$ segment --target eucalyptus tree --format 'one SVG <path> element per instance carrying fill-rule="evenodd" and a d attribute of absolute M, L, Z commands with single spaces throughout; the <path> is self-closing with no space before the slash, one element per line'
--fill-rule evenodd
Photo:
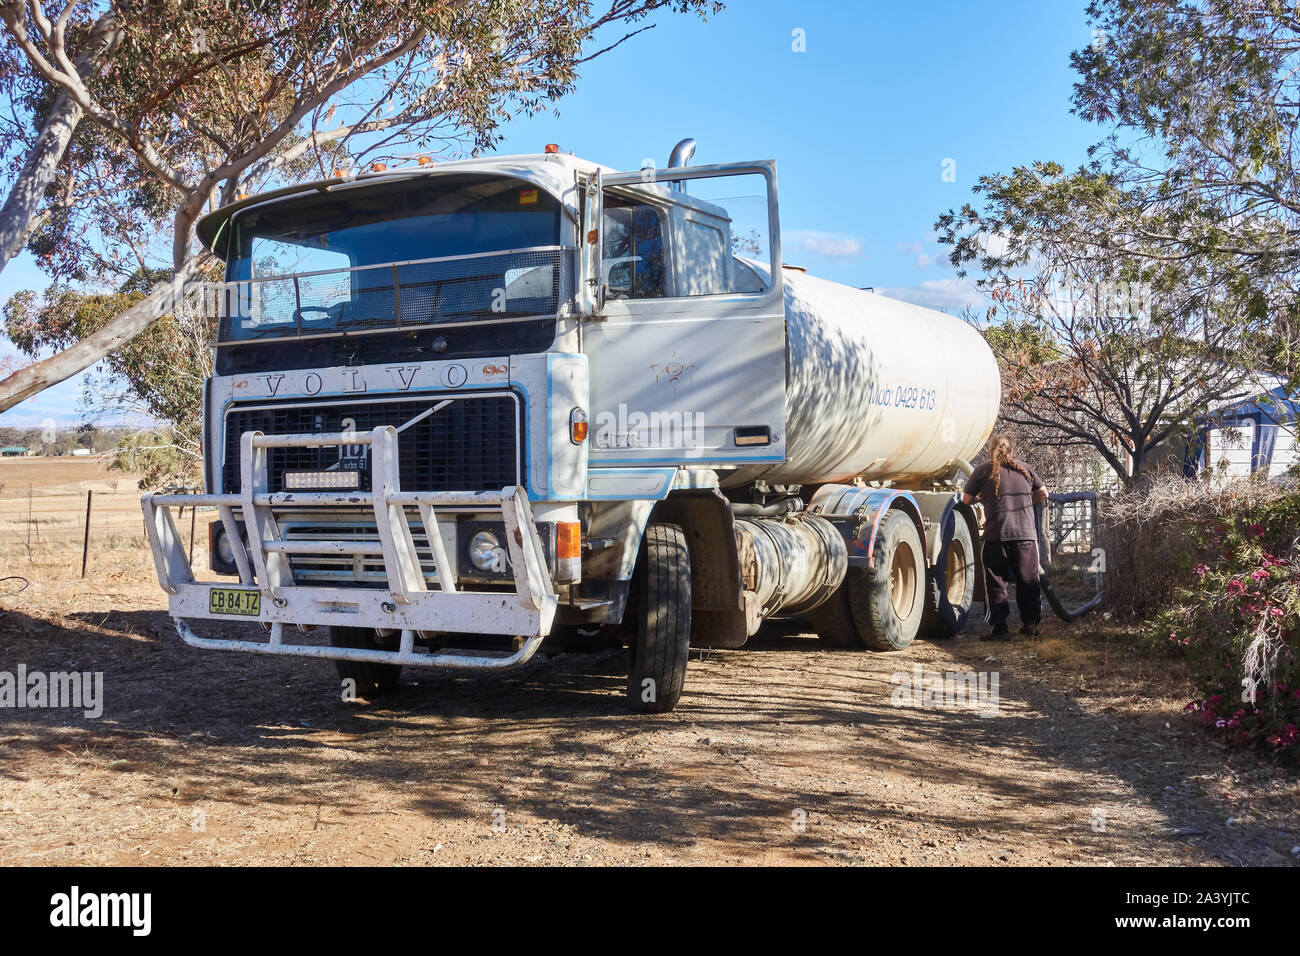
<path fill-rule="evenodd" d="M 0 0 L 0 18 L 5 30 L 4 76 L 11 89 L 48 92 L 74 105 L 77 122 L 35 210 L 24 228 L 43 268 L 60 281 L 126 280 L 164 265 L 168 278 L 84 337 L 0 380 L 0 412 L 83 369 L 128 342 L 169 311 L 179 289 L 211 267 L 195 241 L 194 226 L 203 212 L 258 187 L 310 173 L 327 176 L 354 166 L 376 150 L 456 145 L 478 152 L 499 141 L 501 125 L 513 115 L 537 113 L 574 88 L 582 64 L 653 26 L 656 13 L 710 15 L 722 7 L 714 0 L 601 0 L 555 0 L 543 6 L 527 0 L 229 0 L 69 0 L 55 9 L 38 0 Z M 161 263 L 156 250 L 160 234 L 171 240 Z M 50 111 L 29 107 L 37 126 Z"/>

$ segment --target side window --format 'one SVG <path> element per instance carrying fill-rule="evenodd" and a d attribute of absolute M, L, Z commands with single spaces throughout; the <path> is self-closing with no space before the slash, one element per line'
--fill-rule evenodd
<path fill-rule="evenodd" d="M 734 292 L 731 273 L 734 260 L 728 245 L 727 221 L 699 215 L 686 209 L 679 219 L 681 226 L 682 258 L 686 264 L 679 279 L 678 295 L 704 295 Z"/>
<path fill-rule="evenodd" d="M 672 179 L 672 170 L 614 174 L 604 181 L 601 261 L 601 279 L 606 297 L 612 300 L 663 297 L 762 295 L 772 290 L 775 265 L 775 199 L 766 171 L 720 172 L 687 170 L 683 179 Z"/>
<path fill-rule="evenodd" d="M 607 195 L 604 212 L 602 258 L 607 296 L 612 299 L 629 299 L 662 297 L 666 295 L 664 241 L 662 219 L 657 209 L 651 205 L 634 203 Z"/>

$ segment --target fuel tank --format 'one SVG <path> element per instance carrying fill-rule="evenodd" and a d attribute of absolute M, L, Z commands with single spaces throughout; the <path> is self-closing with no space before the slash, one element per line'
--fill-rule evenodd
<path fill-rule="evenodd" d="M 918 481 L 947 472 L 957 459 L 971 459 L 987 440 L 997 416 L 1002 386 L 994 356 L 980 333 L 965 321 L 941 312 L 810 276 L 798 269 L 783 269 L 787 334 L 786 430 L 787 462 L 741 468 L 723 478 L 727 487 L 762 480 L 783 485 L 864 480 Z"/>

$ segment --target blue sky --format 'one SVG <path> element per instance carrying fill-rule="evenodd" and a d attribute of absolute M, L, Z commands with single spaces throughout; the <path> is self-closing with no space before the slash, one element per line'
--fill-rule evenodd
<path fill-rule="evenodd" d="M 577 91 L 549 113 L 511 123 L 498 153 L 536 152 L 548 143 L 621 169 L 638 169 L 647 157 L 663 165 L 672 146 L 686 135 L 698 139 L 697 164 L 773 158 L 778 164 L 784 260 L 823 277 L 952 311 L 978 301 L 967 282 L 957 280 L 931 230 L 938 213 L 967 201 L 978 176 L 1042 158 L 1076 165 L 1103 132 L 1069 115 L 1070 51 L 1093 41 L 1082 0 L 925 3 L 732 0 L 727 11 L 706 24 L 693 17 L 660 17 L 657 26 L 585 67 Z M 0 425 L 79 420 L 80 376 L 0 415 Z M 22 288 L 44 288 L 47 282 L 25 254 L 0 273 L 0 301 Z M 943 180 L 946 160 L 951 159 L 956 181 Z M 802 31 L 805 52 L 795 52 L 796 31 Z"/>

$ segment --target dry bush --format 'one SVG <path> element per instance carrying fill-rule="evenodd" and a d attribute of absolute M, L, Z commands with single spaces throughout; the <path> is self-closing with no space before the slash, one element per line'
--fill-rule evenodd
<path fill-rule="evenodd" d="M 1145 617 L 1169 607 L 1179 587 L 1187 585 L 1193 565 L 1210 557 L 1198 540 L 1197 530 L 1206 528 L 1213 519 L 1233 516 L 1300 493 L 1300 483 L 1293 479 L 1269 481 L 1263 478 L 1238 478 L 1213 485 L 1176 474 L 1158 474 L 1142 488 L 1111 498 L 1103 504 L 1100 517 L 1102 545 L 1106 552 L 1107 607 L 1119 615 Z M 1300 533 L 1298 529 L 1273 529 L 1288 536 Z"/>

